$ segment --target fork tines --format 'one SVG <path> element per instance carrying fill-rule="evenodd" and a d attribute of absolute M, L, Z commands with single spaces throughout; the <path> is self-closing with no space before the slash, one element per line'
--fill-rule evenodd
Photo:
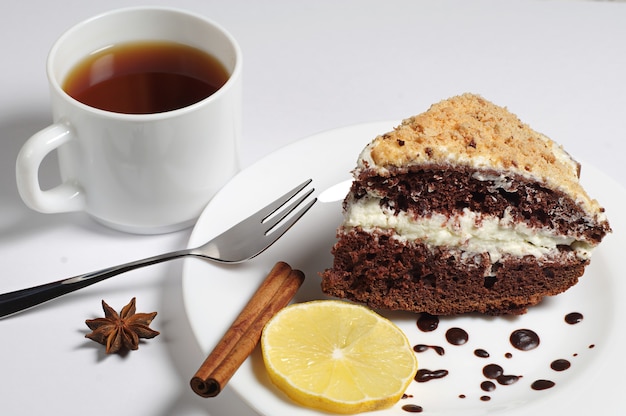
<path fill-rule="evenodd" d="M 285 194 L 216 237 L 210 242 L 212 247 L 218 251 L 219 255 L 214 255 L 219 261 L 231 263 L 241 262 L 255 257 L 267 249 L 285 233 L 313 206 L 318 199 L 314 198 L 306 204 L 305 201 L 314 193 L 314 189 L 306 190 L 312 180 L 308 179 Z"/>
<path fill-rule="evenodd" d="M 256 214 L 263 217 L 261 221 L 266 227 L 265 234 L 276 233 L 283 234 L 311 208 L 317 199 L 314 198 L 297 212 L 278 227 L 277 226 L 309 197 L 314 192 L 315 188 L 311 188 L 295 200 L 291 200 L 304 191 L 312 181 L 312 179 L 308 179 L 262 209 Z"/>

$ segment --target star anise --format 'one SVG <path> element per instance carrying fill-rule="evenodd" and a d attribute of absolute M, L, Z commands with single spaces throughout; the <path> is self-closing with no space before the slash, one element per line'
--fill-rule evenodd
<path fill-rule="evenodd" d="M 119 352 L 124 349 L 133 350 L 137 350 L 139 345 L 139 338 L 152 338 L 160 334 L 158 332 L 148 327 L 158 312 L 146 313 L 136 313 L 135 298 L 133 297 L 129 304 L 123 307 L 119 314 L 113 309 L 102 299 L 102 306 L 105 314 L 104 318 L 89 319 L 85 321 L 86 325 L 93 331 L 84 336 L 106 346 L 106 353 L 109 354 Z"/>

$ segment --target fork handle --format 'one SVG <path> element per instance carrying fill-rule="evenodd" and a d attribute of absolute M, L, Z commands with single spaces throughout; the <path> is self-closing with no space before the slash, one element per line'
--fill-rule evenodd
<path fill-rule="evenodd" d="M 99 282 L 122 273 L 143 267 L 179 258 L 193 254 L 190 250 L 181 250 L 134 261 L 69 278 L 11 292 L 0 294 L 0 318 L 13 314 L 38 305 L 45 302 Z"/>

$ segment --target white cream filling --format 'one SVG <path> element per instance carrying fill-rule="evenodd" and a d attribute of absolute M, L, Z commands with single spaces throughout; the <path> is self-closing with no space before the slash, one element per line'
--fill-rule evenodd
<path fill-rule="evenodd" d="M 395 238 L 407 241 L 418 240 L 432 246 L 442 246 L 457 247 L 466 252 L 481 253 L 485 252 L 489 253 L 492 263 L 496 262 L 505 254 L 520 256 L 532 255 L 537 257 L 556 252 L 558 245 L 568 245 L 575 251 L 578 257 L 585 259 L 590 258 L 592 246 L 586 242 L 577 240 L 573 237 L 555 234 L 553 230 L 546 228 L 533 228 L 523 223 L 514 222 L 507 210 L 503 218 L 484 215 L 464 209 L 461 215 L 449 218 L 441 214 L 435 214 L 415 220 L 402 211 L 396 215 L 391 209 L 381 207 L 377 198 L 365 197 L 350 204 L 346 213 L 343 226 L 347 229 L 359 226 L 367 232 L 376 229 L 395 230 Z"/>

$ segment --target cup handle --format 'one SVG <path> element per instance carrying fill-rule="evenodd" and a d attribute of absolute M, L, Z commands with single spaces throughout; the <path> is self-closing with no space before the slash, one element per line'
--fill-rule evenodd
<path fill-rule="evenodd" d="M 25 204 L 32 209 L 44 213 L 57 213 L 83 210 L 85 203 L 84 191 L 74 183 L 68 181 L 48 190 L 42 191 L 39 180 L 39 168 L 45 156 L 60 146 L 73 139 L 74 135 L 69 125 L 64 123 L 55 123 L 38 132 L 28 139 L 19 152 L 16 163 L 16 178 L 18 191 Z"/>

